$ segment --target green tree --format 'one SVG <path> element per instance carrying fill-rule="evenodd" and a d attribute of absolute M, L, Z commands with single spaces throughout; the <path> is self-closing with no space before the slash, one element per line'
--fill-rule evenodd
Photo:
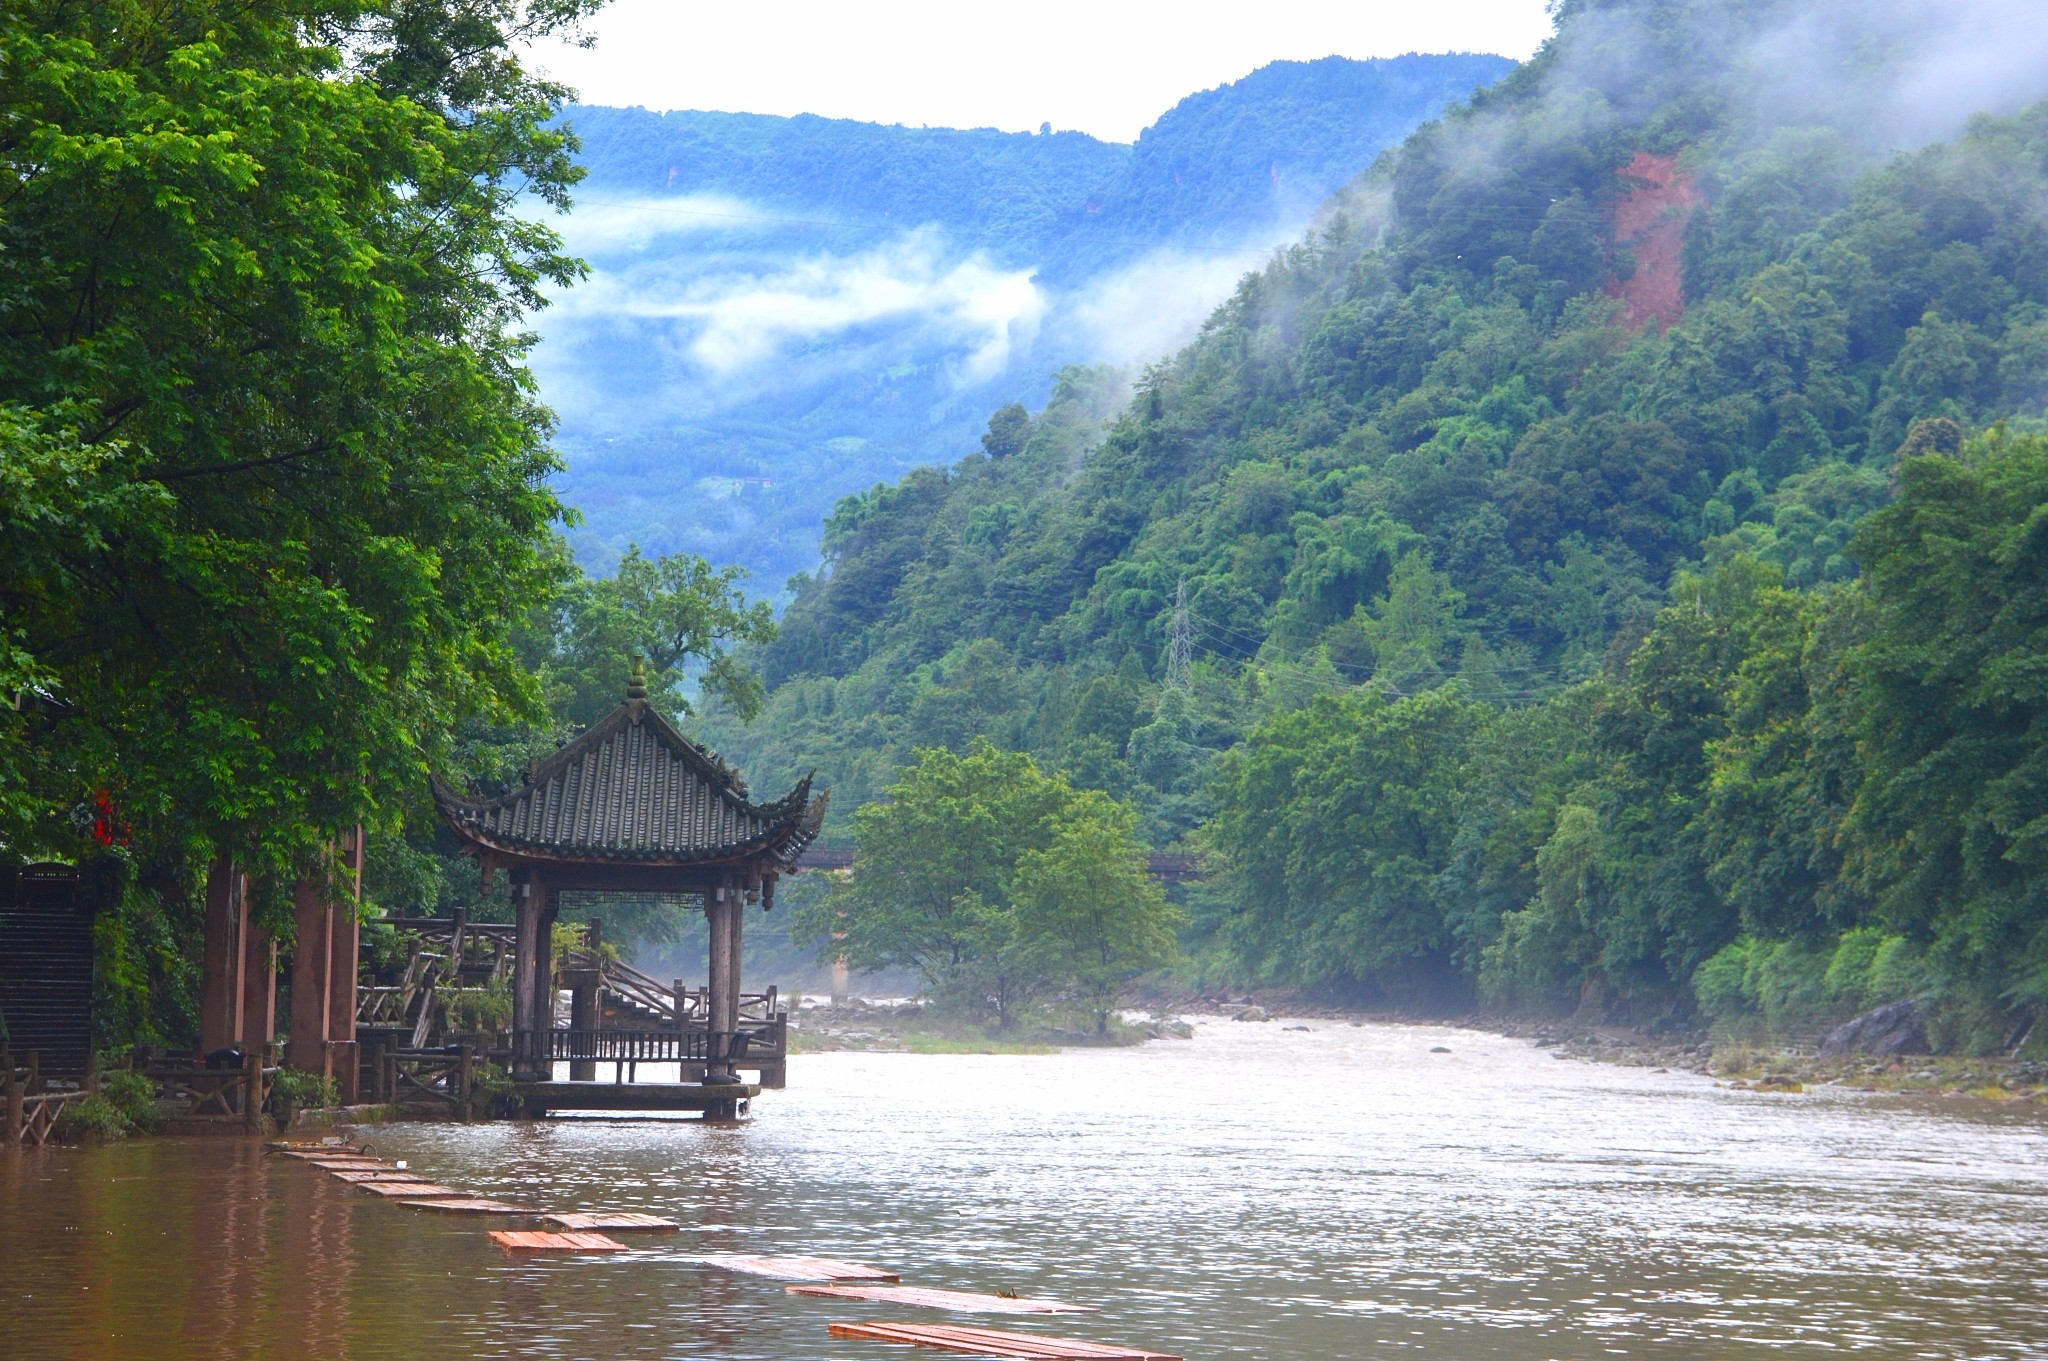
<path fill-rule="evenodd" d="M 1394 701 L 1367 690 L 1331 696 L 1261 725 L 1223 759 L 1210 842 L 1229 860 L 1229 889 L 1238 910 L 1226 933 L 1243 969 L 1318 983 L 1345 983 L 1405 1001 L 1452 1001 L 1461 986 L 1451 974 L 1452 935 L 1438 896 L 1436 882 L 1449 863 L 1458 827 L 1459 777 L 1470 744 L 1493 711 L 1444 689 Z"/>
<path fill-rule="evenodd" d="M 33 692 L 35 718 L 9 720 L 9 755 L 3 838 L 15 854 L 65 844 L 61 814 L 96 789 L 108 790 L 146 860 L 224 844 L 248 861 L 291 869 L 337 828 L 384 815 L 415 795 L 463 714 L 535 712 L 537 696 L 510 643 L 514 623 L 557 579 L 548 413 L 534 401 L 520 316 L 579 273 L 552 233 L 513 206 L 528 194 L 561 207 L 575 177 L 569 135 L 550 124 L 564 92 L 521 69 L 517 44 L 574 27 L 596 0 L 394 0 L 358 3 L 31 3 L 0 13 L 0 386 L 13 402 L 1 432 L 8 519 L 30 525 L 0 576 L 0 627 L 15 685 Z"/>
<path fill-rule="evenodd" d="M 1149 882 L 1133 886 L 1130 874 L 1143 875 L 1143 850 L 1131 811 L 1098 792 L 1074 790 L 1061 776 L 1044 774 L 1029 757 L 978 739 L 965 754 L 926 748 L 886 791 L 884 800 L 865 805 L 854 814 L 855 861 L 852 879 L 837 893 L 804 909 L 797 931 L 838 951 L 856 968 L 910 967 L 919 973 L 938 1002 L 1008 1027 L 1035 1003 L 1062 993 L 1102 1010 L 1127 971 L 1142 971 L 1169 957 L 1175 917 Z M 1117 902 L 1133 914 L 1129 920 L 1108 919 Z"/>
<path fill-rule="evenodd" d="M 1028 411 L 1022 404 L 1013 402 L 998 409 L 990 418 L 987 431 L 981 438 L 983 450 L 992 458 L 1002 458 L 1020 452 L 1032 434 L 1033 424 Z"/>
<path fill-rule="evenodd" d="M 1864 772 L 1847 817 L 1853 872 L 1874 895 L 1886 926 L 1932 943 L 1947 976 L 1985 1002 L 1993 1015 L 2007 1006 L 2048 1007 L 2048 532 L 2048 437 L 2000 431 L 1979 437 L 1956 456 L 1919 454 L 1900 463 L 1898 501 L 1867 519 L 1850 546 L 1863 569 L 1868 615 L 1848 667 L 1853 723 Z"/>
<path fill-rule="evenodd" d="M 1177 932 L 1186 922 L 1151 875 L 1134 810 L 1097 791 L 1079 791 L 1057 814 L 1055 827 L 1044 850 L 1026 850 L 1018 860 L 1015 888 L 1015 927 L 1022 953 L 1037 973 L 1094 1014 L 1098 1033 L 1105 1033 L 1121 987 L 1140 974 L 1170 965 L 1178 958 Z"/>
<path fill-rule="evenodd" d="M 647 659 L 649 694 L 673 714 L 693 713 L 690 686 L 747 719 L 759 711 L 760 680 L 733 653 L 735 645 L 769 643 L 777 634 L 770 605 L 747 601 L 739 585 L 746 573 L 738 567 L 715 568 L 695 554 L 673 554 L 650 560 L 630 546 L 611 577 L 579 577 L 560 595 L 551 653 L 542 660 L 557 717 L 572 724 L 588 724 L 612 709 L 623 695 L 631 657 Z"/>

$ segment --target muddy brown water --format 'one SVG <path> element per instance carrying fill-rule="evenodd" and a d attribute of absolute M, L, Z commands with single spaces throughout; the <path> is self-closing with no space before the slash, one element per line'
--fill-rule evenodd
<path fill-rule="evenodd" d="M 992 1057 L 832 1054 L 794 1059 L 789 1090 L 766 1095 L 742 1127 L 583 1118 L 467 1126 L 414 1124 L 373 1131 L 376 1148 L 447 1184 L 557 1209 L 637 1209 L 680 1220 L 685 1229 L 618 1257 L 513 1259 L 490 1244 L 480 1223 L 415 1214 L 237 1140 L 150 1139 L 102 1148 L 0 1151 L 0 1358 L 849 1358 L 940 1355 L 827 1337 L 831 1319 L 951 1321 L 1139 1344 L 1196 1358 L 1732 1358 L 1856 1354 L 1888 1358 L 2018 1358 L 2048 1355 L 2048 1152 L 2040 1113 L 1833 1090 L 1776 1097 L 1726 1090 L 1701 1077 L 1556 1060 L 1525 1042 L 1460 1031 L 1313 1021 L 1308 1033 L 1216 1020 L 1188 1040 L 1123 1051 Z M 1048 1296 L 1100 1306 L 1100 1314 L 1040 1320 L 987 1318 L 791 1297 L 775 1282 L 706 1270 L 696 1255 L 730 1252 L 826 1254 L 889 1266 L 915 1284 Z"/>

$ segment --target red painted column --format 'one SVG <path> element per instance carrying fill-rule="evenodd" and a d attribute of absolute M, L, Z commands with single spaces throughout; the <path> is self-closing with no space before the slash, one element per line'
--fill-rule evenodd
<path fill-rule="evenodd" d="M 245 1063 L 253 1062 L 257 1074 L 272 1061 L 270 1051 L 275 1041 L 277 954 L 276 942 L 268 930 L 247 918 L 252 905 L 245 878 L 243 897 L 246 933 L 242 989 L 240 1046 L 244 1049 Z M 256 1087 L 254 1105 L 243 1106 L 245 1118 L 252 1129 L 257 1128 L 262 1101 L 261 1086 Z M 261 1076 L 251 1079 L 260 1084 Z"/>
<path fill-rule="evenodd" d="M 242 980 L 241 1028 L 240 1043 L 247 1053 L 265 1052 L 276 1040 L 277 943 L 268 930 L 251 921 L 247 923 L 245 962 Z"/>
<path fill-rule="evenodd" d="M 206 886 L 201 990 L 199 1047 L 201 1055 L 239 1044 L 242 1036 L 243 978 L 246 949 L 246 907 L 243 877 L 229 856 L 218 856 L 210 867 Z"/>
<path fill-rule="evenodd" d="M 324 1075 L 331 1074 L 327 1046 L 330 1000 L 332 915 L 326 887 L 318 878 L 302 877 L 294 885 L 294 912 L 296 936 L 291 977 L 292 998 L 285 1061 L 287 1066 Z"/>
<path fill-rule="evenodd" d="M 336 1078 L 344 1104 L 355 1104 L 358 1098 L 360 1068 L 356 1046 L 360 926 L 358 914 L 364 853 L 363 829 L 359 825 L 341 838 L 329 897 L 330 917 L 329 1003 L 327 1035 L 331 1058 L 330 1068 Z"/>

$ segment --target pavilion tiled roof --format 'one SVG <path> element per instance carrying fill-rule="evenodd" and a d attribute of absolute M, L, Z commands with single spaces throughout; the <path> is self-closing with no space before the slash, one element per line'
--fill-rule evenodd
<path fill-rule="evenodd" d="M 750 802 L 738 773 L 675 729 L 643 698 L 633 697 L 528 772 L 524 786 L 491 800 L 466 799 L 437 779 L 433 790 L 438 809 L 458 834 L 482 847 L 532 858 L 658 866 L 767 858 L 788 867 L 819 833 L 827 797 L 811 797 L 808 775 L 786 796 L 768 804 Z"/>

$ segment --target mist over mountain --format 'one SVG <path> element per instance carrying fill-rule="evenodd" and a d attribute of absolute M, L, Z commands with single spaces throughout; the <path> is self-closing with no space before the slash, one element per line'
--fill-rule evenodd
<path fill-rule="evenodd" d="M 589 175 L 561 228 L 593 274 L 542 317 L 542 394 L 561 416 L 562 493 L 586 518 L 571 537 L 584 563 L 602 568 L 633 542 L 652 553 L 686 549 L 747 566 L 764 592 L 815 563 L 819 526 L 837 499 L 909 470 L 973 451 L 991 410 L 1013 400 L 1042 404 L 1062 366 L 1079 362 L 1143 363 L 1165 354 L 1278 245 L 1297 237 L 1320 202 L 1415 128 L 1513 66 L 1497 56 L 1457 55 L 1274 63 L 1235 83 L 1188 97 L 1128 146 L 1048 129 L 1038 134 L 890 126 L 817 118 L 573 106 L 564 116 L 580 136 Z"/>

